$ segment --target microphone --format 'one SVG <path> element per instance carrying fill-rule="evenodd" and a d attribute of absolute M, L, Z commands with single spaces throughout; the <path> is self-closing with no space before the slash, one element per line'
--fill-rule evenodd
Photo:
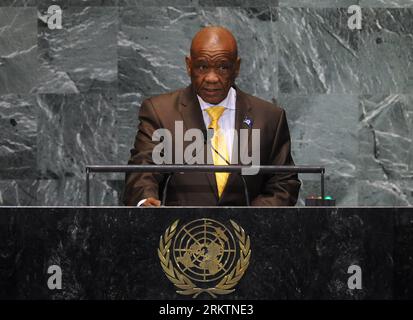
<path fill-rule="evenodd" d="M 250 206 L 250 201 L 249 197 L 248 188 L 244 177 L 240 171 L 239 175 L 242 181 L 244 189 L 244 193 L 246 202 L 246 206 Z M 212 145 L 212 143 L 209 143 L 209 146 L 210 144 L 212 150 L 221 158 L 225 161 L 227 165 L 231 165 L 231 163 Z M 208 139 L 208 135 L 206 131 L 204 131 L 204 144 L 208 144 L 208 140 L 210 142 L 211 138 L 213 137 L 215 133 L 213 128 L 209 127 L 208 130 L 212 130 L 212 131 L 214 134 Z"/>

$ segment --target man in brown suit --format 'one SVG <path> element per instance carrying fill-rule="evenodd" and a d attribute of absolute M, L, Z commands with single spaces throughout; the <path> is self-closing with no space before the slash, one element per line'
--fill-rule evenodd
<path fill-rule="evenodd" d="M 230 31 L 221 27 L 207 27 L 200 30 L 192 40 L 190 56 L 186 58 L 187 71 L 191 79 L 191 85 L 184 89 L 147 99 L 142 104 L 139 115 L 139 127 L 128 164 L 138 165 L 153 164 L 152 152 L 158 142 L 152 140 L 155 130 L 162 128 L 168 129 L 175 140 L 175 121 L 183 121 L 184 130 L 196 128 L 205 132 L 209 122 L 208 117 L 223 129 L 234 129 L 238 132 L 242 129 L 260 129 L 260 165 L 294 165 L 291 153 L 291 142 L 285 112 L 282 108 L 241 91 L 234 83 L 239 72 L 241 60 L 238 56 L 236 41 Z M 238 174 L 229 174 L 224 178 L 213 173 L 186 173 L 184 174 L 175 174 L 169 182 L 166 205 L 185 206 L 236 206 L 245 205 L 245 201 L 242 182 Z M 245 176 L 252 206 L 295 206 L 301 184 L 296 174 L 285 174 L 271 175 L 258 174 Z M 131 173 L 126 175 L 124 198 L 125 205 L 160 206 L 160 200 L 166 175 L 153 173 Z M 209 110 L 215 107 L 221 108 L 223 116 L 213 120 Z M 239 145 L 230 145 L 234 141 L 227 136 L 221 136 L 221 140 L 226 139 L 230 149 L 234 152 L 239 152 Z M 236 162 L 231 164 L 241 164 Z"/>

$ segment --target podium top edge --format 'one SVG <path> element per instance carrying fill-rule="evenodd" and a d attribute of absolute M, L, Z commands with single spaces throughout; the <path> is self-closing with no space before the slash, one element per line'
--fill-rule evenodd
<path fill-rule="evenodd" d="M 247 208 L 252 209 L 313 209 L 317 208 L 340 209 L 360 209 L 358 208 L 367 209 L 400 209 L 413 208 L 413 206 L 276 206 L 256 206 L 252 207 L 242 206 L 172 206 L 150 207 L 121 206 L 120 206 L 0 206 L 0 209 L 66 209 L 143 209 L 141 210 L 150 209 L 155 209 L 159 210 L 166 209 L 209 209 L 243 209 Z"/>

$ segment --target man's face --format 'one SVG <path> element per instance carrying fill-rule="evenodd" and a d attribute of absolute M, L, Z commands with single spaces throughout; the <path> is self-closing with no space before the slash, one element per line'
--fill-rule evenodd
<path fill-rule="evenodd" d="M 236 49 L 231 47 L 228 43 L 216 43 L 212 46 L 207 44 L 202 46 L 202 44 L 192 48 L 190 57 L 186 57 L 187 70 L 196 93 L 206 102 L 213 104 L 217 104 L 226 98 L 229 90 L 234 83 L 235 79 L 238 75 L 240 66 L 240 60 L 236 54 Z"/>

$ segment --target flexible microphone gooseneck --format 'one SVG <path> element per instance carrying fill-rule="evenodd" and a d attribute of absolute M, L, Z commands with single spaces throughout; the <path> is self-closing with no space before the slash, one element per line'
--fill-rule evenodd
<path fill-rule="evenodd" d="M 248 189 L 244 176 L 243 177 L 242 172 L 240 172 L 239 175 L 242 181 L 244 189 L 244 193 L 246 202 L 246 206 L 250 206 L 250 200 L 249 196 Z M 225 161 L 227 165 L 231 165 L 229 161 L 217 150 L 216 150 L 212 144 L 213 143 L 210 143 L 211 149 L 221 158 Z M 208 139 L 208 136 L 206 132 L 204 132 L 204 143 L 207 144 L 211 139 L 215 133 Z M 212 128 L 208 128 L 208 130 L 212 130 L 213 133 L 214 131 L 214 129 Z"/>
<path fill-rule="evenodd" d="M 165 182 L 162 193 L 162 200 L 161 204 L 165 205 L 166 204 L 167 194 L 168 187 L 170 180 L 172 177 L 174 173 L 175 172 L 170 172 L 167 177 L 165 181 Z M 204 134 L 204 144 L 206 144 L 206 134 Z M 192 160 L 196 157 L 196 153 L 195 156 L 193 153 L 193 157 Z M 204 130 L 203 133 L 205 133 Z M 187 164 L 186 161 L 185 164 Z"/>
<path fill-rule="evenodd" d="M 170 172 L 167 177 L 165 183 L 163 190 L 162 199 L 162 200 L 161 204 L 165 205 L 167 196 L 167 191 L 169 182 L 172 177 L 173 173 L 174 172 Z"/>

